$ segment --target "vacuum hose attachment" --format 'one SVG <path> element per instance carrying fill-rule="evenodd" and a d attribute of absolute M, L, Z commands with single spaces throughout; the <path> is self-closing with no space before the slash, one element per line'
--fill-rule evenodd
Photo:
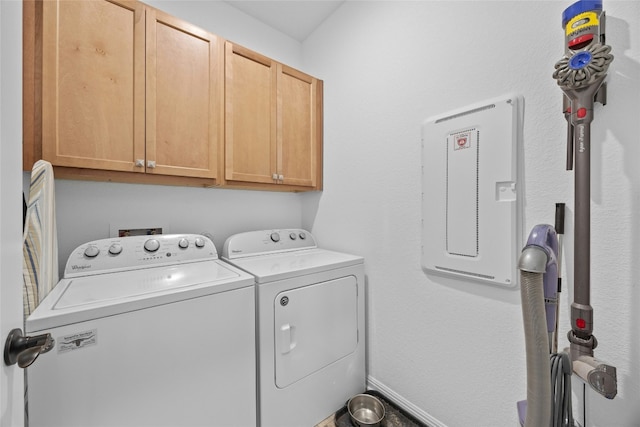
<path fill-rule="evenodd" d="M 553 226 L 542 224 L 533 228 L 519 259 L 521 297 L 526 351 L 527 377 L 527 397 L 526 404 L 519 402 L 520 419 L 524 427 L 561 426 L 566 424 L 556 424 L 554 419 L 565 420 L 565 410 L 557 407 L 559 403 L 554 396 L 559 392 L 564 395 L 564 386 L 553 385 L 550 376 L 554 374 L 551 369 L 552 363 L 556 366 L 555 373 L 559 372 L 556 365 L 556 358 L 552 357 L 550 362 L 550 345 L 555 335 L 557 316 L 558 243 L 557 234 Z M 572 418 L 569 414 L 571 425 L 573 424 Z M 567 369 L 570 377 L 571 369 Z M 522 417 L 525 410 L 526 416 Z"/>
<path fill-rule="evenodd" d="M 521 258 L 527 256 L 530 260 L 545 259 L 541 264 L 542 271 L 523 271 L 521 267 L 520 280 L 523 320 L 525 336 L 527 379 L 526 417 L 524 421 L 524 427 L 539 427 L 549 425 L 551 417 L 551 382 L 549 377 L 550 365 L 548 347 L 549 347 L 543 289 L 543 273 L 546 262 L 546 256 L 540 248 L 531 247 L 524 250 Z"/>

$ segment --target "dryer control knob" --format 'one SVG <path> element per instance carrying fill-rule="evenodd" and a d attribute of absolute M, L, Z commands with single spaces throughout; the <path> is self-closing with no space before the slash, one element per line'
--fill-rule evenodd
<path fill-rule="evenodd" d="M 291 240 L 296 240 L 297 238 L 297 237 L 296 233 L 292 232 L 289 236 Z"/>
<path fill-rule="evenodd" d="M 306 233 L 302 232 L 300 232 L 299 235 L 300 239 L 302 239 L 302 240 L 306 239 L 307 235 L 306 237 Z"/>
<path fill-rule="evenodd" d="M 85 256 L 89 258 L 93 258 L 97 256 L 100 252 L 100 251 L 98 247 L 94 245 L 90 245 L 85 249 L 84 254 Z"/>
<path fill-rule="evenodd" d="M 272 234 L 271 232 L 270 238 L 273 242 L 277 242 L 276 243 L 280 241 L 280 237 L 279 233 L 275 232 L 273 232 Z"/>
<path fill-rule="evenodd" d="M 160 248 L 160 244 L 158 240 L 156 239 L 150 239 L 144 242 L 144 249 L 149 252 L 155 252 Z"/>
<path fill-rule="evenodd" d="M 123 249 L 121 244 L 117 243 L 113 243 L 109 248 L 108 252 L 112 255 L 117 255 L 121 253 Z"/>
<path fill-rule="evenodd" d="M 195 240 L 195 246 L 198 248 L 202 248 L 205 246 L 205 242 L 203 238 L 199 237 L 198 236 Z"/>
<path fill-rule="evenodd" d="M 184 249 L 188 248 L 189 244 L 188 239 L 184 238 L 181 238 L 178 243 L 179 248 Z"/>

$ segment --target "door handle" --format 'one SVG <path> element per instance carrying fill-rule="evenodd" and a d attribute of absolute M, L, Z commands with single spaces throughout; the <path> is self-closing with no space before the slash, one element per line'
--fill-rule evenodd
<path fill-rule="evenodd" d="M 51 350 L 55 346 L 55 341 L 49 333 L 31 337 L 29 336 L 23 336 L 22 329 L 16 328 L 11 331 L 6 339 L 4 351 L 4 360 L 6 365 L 10 366 L 17 363 L 20 368 L 25 368 L 31 365 L 41 353 L 45 353 Z"/>
<path fill-rule="evenodd" d="M 289 324 L 285 324 L 280 327 L 280 333 L 281 337 L 280 344 L 280 350 L 281 354 L 287 354 L 295 348 L 297 344 L 295 341 L 295 326 Z"/>

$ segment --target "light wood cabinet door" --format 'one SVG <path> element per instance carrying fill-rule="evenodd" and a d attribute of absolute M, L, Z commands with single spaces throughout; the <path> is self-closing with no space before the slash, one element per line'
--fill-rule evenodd
<path fill-rule="evenodd" d="M 318 122 L 319 118 L 317 114 L 318 101 L 318 81 L 314 78 L 284 65 L 278 64 L 277 84 L 278 90 L 278 172 L 279 180 L 284 184 L 311 187 L 315 187 L 318 174 L 317 170 L 319 161 L 318 144 Z"/>
<path fill-rule="evenodd" d="M 222 161 L 223 111 L 224 45 L 216 36 L 150 7 L 147 11 L 146 52 L 146 167 L 147 173 L 208 178 L 216 178 L 221 165 L 217 162 Z"/>
<path fill-rule="evenodd" d="M 276 126 L 276 63 L 268 58 L 227 41 L 226 45 L 225 62 L 225 175 L 226 180 L 259 183 L 275 183 L 273 175 L 277 173 L 276 164 L 277 158 L 276 145 L 277 141 Z"/>
<path fill-rule="evenodd" d="M 225 55 L 225 133 L 225 148 L 226 152 L 225 177 L 226 181 L 253 183 L 288 186 L 293 191 L 299 191 L 301 186 L 307 189 L 320 189 L 321 174 L 322 104 L 322 85 L 319 80 L 240 46 L 227 42 Z"/>
<path fill-rule="evenodd" d="M 42 2 L 42 157 L 54 165 L 123 171 L 144 171 L 135 166 L 135 159 L 144 157 L 145 144 L 144 139 L 144 41 L 145 17 L 142 3 L 123 1 L 50 1 Z"/>
<path fill-rule="evenodd" d="M 222 169 L 222 144 L 224 120 L 224 44 L 216 36 L 137 1 L 106 1 L 48 0 L 42 2 L 42 157 L 57 166 L 95 170 L 134 172 L 172 176 L 218 179 Z"/>

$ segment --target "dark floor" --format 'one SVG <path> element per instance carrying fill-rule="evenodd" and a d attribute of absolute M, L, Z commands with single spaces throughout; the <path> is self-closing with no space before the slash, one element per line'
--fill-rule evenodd
<path fill-rule="evenodd" d="M 385 417 L 379 427 L 429 427 L 420 422 L 391 402 L 378 392 L 374 391 L 365 392 L 374 396 L 381 400 L 385 408 Z M 315 426 L 316 427 L 353 427 L 349 414 L 345 406 Z"/>

